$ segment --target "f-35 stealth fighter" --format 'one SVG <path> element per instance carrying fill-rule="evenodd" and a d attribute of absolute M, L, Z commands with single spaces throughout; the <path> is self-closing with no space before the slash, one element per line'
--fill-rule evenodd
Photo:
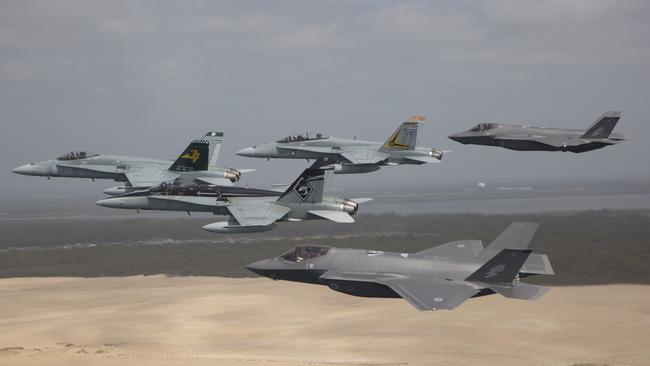
<path fill-rule="evenodd" d="M 604 114 L 586 130 L 579 130 L 548 128 L 495 123 L 482 123 L 465 132 L 454 134 L 448 138 L 464 144 L 471 144 L 493 146 L 499 146 L 507 149 L 523 151 L 558 151 L 578 153 L 599 149 L 609 145 L 615 145 L 625 140 L 623 135 L 612 132 L 620 118 L 622 112 L 612 111 Z"/>
<path fill-rule="evenodd" d="M 336 291 L 356 296 L 386 298 L 403 298 L 419 310 L 454 309 L 468 299 L 497 293 L 509 298 L 532 300 L 536 299 L 546 292 L 548 288 L 522 283 L 518 279 L 533 275 L 554 275 L 553 270 L 545 254 L 532 254 L 528 246 L 539 224 L 513 223 L 488 246 L 484 249 L 481 241 L 473 240 L 455 241 L 413 254 L 307 245 L 297 247 L 277 258 L 262 260 L 247 266 L 250 271 L 275 280 L 284 280 L 325 285 Z"/>
<path fill-rule="evenodd" d="M 365 173 L 375 171 L 384 166 L 407 164 L 413 164 L 438 163 L 442 158 L 443 152 L 433 148 L 417 146 L 417 131 L 425 119 L 420 115 L 415 115 L 405 122 L 383 143 L 331 137 L 318 133 L 299 135 L 286 137 L 278 141 L 250 147 L 240 150 L 236 154 L 241 156 L 273 159 L 271 158 L 319 160 L 325 165 L 334 165 L 334 174 L 359 173 Z"/>
<path fill-rule="evenodd" d="M 164 182 L 177 181 L 183 184 L 189 184 L 232 185 L 232 182 L 238 181 L 242 172 L 234 169 L 217 167 L 216 163 L 223 138 L 223 132 L 208 132 L 202 139 L 193 141 L 189 145 L 180 155 L 176 161 L 163 160 L 116 155 L 98 154 L 82 151 L 68 153 L 55 159 L 23 165 L 12 170 L 15 174 L 51 177 L 85 178 L 96 179 L 109 179 L 119 182 L 124 182 L 124 185 L 105 189 L 104 193 L 111 195 L 118 195 L 157 186 Z"/>
<path fill-rule="evenodd" d="M 225 233 L 258 232 L 273 229 L 277 221 L 297 221 L 315 219 L 326 219 L 340 223 L 354 223 L 352 216 L 358 211 L 359 203 L 371 200 L 366 198 L 350 200 L 341 198 L 324 197 L 325 180 L 327 176 L 325 169 L 317 168 L 308 168 L 283 192 L 235 187 L 209 186 L 194 185 L 190 186 L 176 186 L 165 183 L 155 188 L 100 200 L 97 204 L 104 207 L 143 210 L 157 210 L 203 212 L 229 216 L 229 220 L 205 225 L 203 229 L 210 232 Z"/>

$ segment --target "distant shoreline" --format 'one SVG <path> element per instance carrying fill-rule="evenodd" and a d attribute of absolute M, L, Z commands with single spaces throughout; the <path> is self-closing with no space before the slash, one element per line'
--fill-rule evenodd
<path fill-rule="evenodd" d="M 343 225 L 321 221 L 280 224 L 277 229 L 265 233 L 220 235 L 205 232 L 200 229 L 202 224 L 223 220 L 218 217 L 139 218 L 123 220 L 50 220 L 0 223 L 0 230 L 5 234 L 0 240 L 0 278 L 23 277 L 87 277 L 149 275 L 239 277 L 253 277 L 244 266 L 257 260 L 278 255 L 296 245 L 315 244 L 405 252 L 415 252 L 451 241 L 465 239 L 481 239 L 486 245 L 513 221 L 540 222 L 540 228 L 533 241 L 533 250 L 548 255 L 557 275 L 526 278 L 526 281 L 547 285 L 577 285 L 623 283 L 650 284 L 650 268 L 646 265 L 650 254 L 650 210 L 596 210 L 576 212 L 486 215 L 482 214 L 359 215 L 355 225 Z"/>

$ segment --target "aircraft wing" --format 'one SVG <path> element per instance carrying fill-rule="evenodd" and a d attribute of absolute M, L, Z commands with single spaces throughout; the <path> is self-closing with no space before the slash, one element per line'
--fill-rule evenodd
<path fill-rule="evenodd" d="M 420 311 L 445 309 L 449 310 L 453 309 L 461 304 L 466 300 L 477 294 L 479 290 L 464 282 L 439 281 L 426 278 L 411 278 L 403 275 L 386 273 L 368 272 L 340 272 L 336 270 L 330 270 L 319 277 L 325 280 L 335 280 L 369 282 L 378 283 L 389 287 L 399 295 Z"/>
<path fill-rule="evenodd" d="M 438 163 L 442 162 L 438 159 L 433 157 L 427 156 L 407 156 L 403 159 L 411 160 L 415 162 L 423 164 L 430 163 Z"/>
<path fill-rule="evenodd" d="M 383 280 L 378 282 L 389 287 L 416 308 L 421 311 L 430 310 L 439 310 L 441 309 L 450 310 L 455 308 L 471 297 L 477 294 L 479 291 L 470 285 L 462 282 L 440 281 L 426 279 L 412 278 L 410 279 L 402 278 L 391 279 Z"/>
<path fill-rule="evenodd" d="M 339 223 L 353 223 L 356 221 L 346 212 L 341 211 L 325 210 L 312 210 L 307 212 L 325 219 Z"/>
<path fill-rule="evenodd" d="M 268 226 L 285 216 L 290 210 L 289 208 L 271 203 L 262 203 L 258 205 L 231 205 L 227 207 L 232 217 L 242 226 Z"/>
<path fill-rule="evenodd" d="M 206 184 L 220 186 L 233 186 L 232 180 L 224 178 L 220 177 L 195 177 L 195 180 Z"/>
<path fill-rule="evenodd" d="M 481 240 L 463 240 L 461 241 L 456 241 L 447 243 L 422 251 L 413 254 L 416 255 L 428 257 L 442 257 L 456 259 L 475 259 L 483 250 L 483 246 Z"/>
<path fill-rule="evenodd" d="M 131 167 L 125 170 L 121 170 L 111 165 L 99 165 L 89 164 L 77 165 L 57 164 L 58 168 L 63 170 L 68 168 L 86 170 L 96 172 L 101 172 L 114 174 L 119 173 L 124 174 L 129 183 L 134 187 L 148 187 L 157 185 L 165 181 L 177 178 L 177 174 L 162 170 L 156 166 L 151 166 Z"/>
<path fill-rule="evenodd" d="M 533 135 L 510 135 L 508 136 L 499 136 L 498 139 L 503 140 L 518 140 L 516 141 L 524 140 L 537 143 L 551 146 L 556 147 L 570 146 L 579 145 L 585 143 L 586 141 L 580 138 L 570 138 L 567 136 L 555 136 Z"/>
<path fill-rule="evenodd" d="M 381 152 L 369 148 L 367 149 L 356 149 L 349 151 L 342 152 L 340 155 L 346 160 L 350 163 L 355 164 L 376 164 L 382 162 L 388 158 L 389 154 Z"/>
<path fill-rule="evenodd" d="M 165 170 L 162 170 L 157 167 L 141 167 L 137 168 L 133 168 L 124 172 L 124 174 L 131 185 L 135 187 L 147 187 L 156 186 L 166 181 L 176 179 L 178 175 Z"/>

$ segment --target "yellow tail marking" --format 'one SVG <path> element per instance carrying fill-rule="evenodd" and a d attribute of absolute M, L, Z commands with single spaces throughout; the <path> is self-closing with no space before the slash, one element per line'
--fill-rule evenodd
<path fill-rule="evenodd" d="M 199 151 L 195 149 L 191 149 L 191 154 L 189 153 L 185 154 L 180 156 L 180 158 L 192 160 L 193 163 L 197 163 L 196 162 L 200 157 L 200 153 Z"/>
<path fill-rule="evenodd" d="M 403 148 L 407 149 L 410 147 L 407 145 L 398 143 L 397 141 L 399 138 L 401 130 L 397 130 L 385 144 L 384 146 L 387 146 L 393 148 Z"/>

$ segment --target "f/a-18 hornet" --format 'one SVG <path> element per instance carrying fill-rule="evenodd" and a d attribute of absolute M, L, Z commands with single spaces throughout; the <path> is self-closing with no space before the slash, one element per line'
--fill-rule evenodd
<path fill-rule="evenodd" d="M 553 270 L 546 255 L 532 253 L 528 246 L 539 224 L 513 223 L 485 249 L 479 240 L 465 240 L 451 242 L 413 254 L 309 245 L 299 246 L 278 257 L 259 261 L 247 266 L 250 271 L 275 280 L 284 280 L 324 285 L 336 291 L 355 296 L 385 298 L 403 298 L 419 310 L 454 309 L 468 299 L 497 293 L 508 298 L 534 300 L 546 292 L 547 288 L 520 282 L 520 278 L 535 275 L 554 275 Z"/>
<path fill-rule="evenodd" d="M 437 163 L 442 159 L 443 151 L 427 147 L 417 146 L 417 135 L 418 129 L 425 120 L 423 115 L 415 115 L 405 122 L 383 143 L 333 137 L 326 136 L 319 133 L 307 133 L 303 135 L 289 136 L 275 142 L 250 147 L 240 150 L 236 154 L 241 156 L 273 159 L 271 158 L 319 160 L 327 165 L 334 165 L 334 174 L 359 173 L 373 172 L 384 166 L 407 164 L 414 164 Z"/>
<path fill-rule="evenodd" d="M 611 133 L 621 117 L 621 112 L 611 111 L 605 113 L 586 130 L 560 129 L 554 128 L 536 127 L 496 123 L 481 123 L 467 131 L 451 135 L 448 138 L 464 144 L 471 144 L 493 146 L 499 146 L 507 149 L 523 151 L 558 151 L 578 153 L 599 149 L 609 145 L 615 145 L 625 140 L 624 136 L 618 133 Z"/>
<path fill-rule="evenodd" d="M 164 182 L 175 180 L 183 184 L 191 184 L 230 185 L 239 180 L 242 172 L 251 171 L 217 167 L 216 163 L 223 138 L 223 132 L 208 132 L 202 139 L 192 141 L 175 161 L 162 160 L 118 155 L 98 154 L 83 151 L 71 152 L 55 159 L 31 163 L 17 167 L 12 172 L 25 175 L 52 177 L 59 177 L 101 179 L 109 179 L 119 182 L 124 182 L 124 185 L 105 189 L 104 193 L 111 195 L 118 195 L 157 186 Z"/>
<path fill-rule="evenodd" d="M 159 210 L 197 212 L 208 212 L 218 215 L 228 215 L 230 220 L 206 225 L 203 229 L 211 232 L 224 233 L 258 232 L 273 229 L 277 221 L 297 221 L 313 219 L 326 219 L 340 223 L 354 223 L 352 216 L 358 211 L 359 203 L 371 200 L 367 198 L 350 199 L 327 197 L 323 195 L 327 170 L 320 168 L 307 168 L 284 192 L 236 187 L 210 186 L 193 185 L 186 186 L 163 183 L 159 187 L 100 200 L 97 204 L 104 207 L 143 210 Z"/>

